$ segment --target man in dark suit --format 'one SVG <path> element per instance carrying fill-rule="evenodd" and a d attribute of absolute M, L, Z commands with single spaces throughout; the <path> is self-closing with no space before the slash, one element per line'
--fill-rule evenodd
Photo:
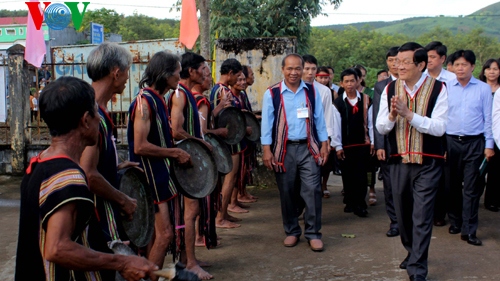
<path fill-rule="evenodd" d="M 387 215 L 389 216 L 391 222 L 390 227 L 386 234 L 389 237 L 394 237 L 399 235 L 398 225 L 394 205 L 391 185 L 390 182 L 389 168 L 387 164 L 385 141 L 385 136 L 379 133 L 375 127 L 374 130 L 374 144 L 378 159 L 380 162 L 380 172 L 382 175 L 386 208 Z M 391 47 L 386 54 L 386 61 L 389 71 L 389 78 L 376 83 L 374 88 L 373 105 L 373 123 L 376 124 L 376 119 L 379 111 L 381 95 L 384 89 L 389 83 L 398 78 L 397 66 L 395 62 L 399 47 Z"/>

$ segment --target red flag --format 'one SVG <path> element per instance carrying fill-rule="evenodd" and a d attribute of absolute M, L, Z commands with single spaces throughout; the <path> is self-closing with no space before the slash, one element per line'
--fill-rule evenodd
<path fill-rule="evenodd" d="M 41 28 L 37 30 L 32 16 L 30 13 L 28 16 L 28 21 L 26 35 L 25 60 L 29 63 L 39 68 L 42 64 L 44 57 L 46 53 L 46 47 L 44 38 L 43 29 Z M 40 2 L 37 0 L 30 0 L 30 2 Z M 43 14 L 43 11 L 39 12 Z"/>
<path fill-rule="evenodd" d="M 195 0 L 182 0 L 182 11 L 180 25 L 180 32 L 179 41 L 183 44 L 189 49 L 192 49 L 199 35 L 199 27 L 198 22 L 196 5 Z"/>

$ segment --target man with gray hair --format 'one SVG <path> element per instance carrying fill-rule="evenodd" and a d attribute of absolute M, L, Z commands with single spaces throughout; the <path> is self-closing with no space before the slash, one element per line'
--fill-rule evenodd
<path fill-rule="evenodd" d="M 117 160 L 117 154 L 112 129 L 114 125 L 107 109 L 108 103 L 114 94 L 122 94 L 128 79 L 128 73 L 133 56 L 124 48 L 114 43 L 103 43 L 90 52 L 87 62 L 87 72 L 92 81 L 92 86 L 95 91 L 100 120 L 99 125 L 99 139 L 96 145 L 86 147 L 80 160 L 80 164 L 87 176 L 90 190 L 95 194 L 95 204 L 101 229 L 89 228 L 89 241 L 93 249 L 105 252 L 111 252 L 107 246 L 107 242 L 120 239 L 122 232 L 120 220 L 120 212 L 125 214 L 126 218 L 130 219 L 134 213 L 137 205 L 135 200 L 118 190 L 117 170 L 130 166 L 135 166 L 139 164 L 126 161 L 118 165 Z M 110 279 L 114 276 L 111 272 Z"/>

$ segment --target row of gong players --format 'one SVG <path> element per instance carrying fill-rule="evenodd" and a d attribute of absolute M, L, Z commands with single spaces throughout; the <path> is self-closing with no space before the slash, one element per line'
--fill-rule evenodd
<path fill-rule="evenodd" d="M 50 147 L 31 160 L 21 186 L 21 211 L 15 275 L 15 280 L 115 280 L 123 277 L 127 280 L 139 280 L 147 276 L 157 280 L 168 250 L 181 260 L 185 269 L 179 270 L 175 280 L 206 280 L 214 277 L 200 267 L 204 264 L 196 259 L 194 249 L 199 232 L 198 244 L 213 247 L 217 245 L 216 227 L 238 227 L 226 211 L 233 194 L 233 211 L 244 211 L 238 201 L 255 201 L 254 197 L 240 189 L 238 193 L 233 193 L 236 180 L 241 188 L 247 179 L 246 167 L 252 147 L 251 141 L 242 139 L 258 140 L 260 131 L 256 117 L 248 114 L 248 126 L 244 112 L 252 112 L 244 91 L 247 81 L 253 83 L 251 70 L 234 60 L 225 61 L 221 68 L 221 80 L 214 88 L 209 102 L 201 93 L 210 88 L 210 72 L 204 58 L 191 52 L 178 56 L 164 51 L 154 54 L 144 72 L 140 84 L 140 91 L 131 104 L 129 112 L 128 140 L 131 160 L 119 164 L 112 131 L 114 126 L 107 109 L 113 95 L 122 93 L 126 87 L 132 56 L 128 50 L 116 44 L 104 43 L 92 50 L 87 60 L 87 72 L 92 81 L 92 88 L 83 80 L 71 77 L 62 77 L 47 86 L 40 96 L 40 111 L 49 128 L 52 139 Z M 139 251 L 144 250 L 147 260 L 136 256 L 131 248 Z M 131 241 L 130 248 L 120 241 Z M 226 174 L 222 181 L 219 177 L 219 173 Z M 220 142 L 218 136 L 231 145 Z M 219 195 L 222 188 L 222 203 Z M 113 252 L 121 255 L 109 255 Z"/>
<path fill-rule="evenodd" d="M 187 270 L 196 273 L 201 280 L 213 279 L 212 275 L 201 268 L 205 264 L 196 259 L 194 247 L 199 246 L 216 247 L 218 242 L 215 228 L 237 228 L 241 219 L 231 216 L 228 212 L 243 213 L 247 212 L 245 203 L 255 202 L 257 198 L 248 193 L 245 187 L 251 180 L 250 172 L 255 163 L 256 143 L 260 138 L 260 124 L 253 112 L 245 90 L 255 81 L 252 69 L 248 66 L 242 66 L 236 59 L 228 59 L 221 64 L 219 81 L 212 87 L 209 99 L 202 94 L 211 89 L 212 79 L 210 69 L 202 56 L 191 52 L 184 53 L 181 57 L 165 52 L 159 52 L 153 56 L 139 85 L 141 89 L 129 110 L 128 140 L 131 161 L 137 162 L 144 171 L 155 206 L 155 234 L 152 238 L 148 259 L 161 267 L 169 246 L 176 258 L 178 253 Z"/>

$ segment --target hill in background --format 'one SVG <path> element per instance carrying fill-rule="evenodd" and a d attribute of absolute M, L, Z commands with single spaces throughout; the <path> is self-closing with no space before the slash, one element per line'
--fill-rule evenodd
<path fill-rule="evenodd" d="M 435 17 L 421 17 L 409 18 L 401 20 L 388 22 L 364 22 L 345 25 L 335 25 L 316 27 L 323 29 L 343 30 L 348 26 L 352 26 L 358 29 L 369 28 L 381 33 L 392 34 L 404 34 L 410 37 L 417 37 L 437 27 L 449 30 L 454 33 L 463 32 L 467 32 L 475 28 L 481 27 L 484 31 L 484 35 L 496 37 L 500 40 L 500 29 L 497 21 L 500 20 L 500 1 L 466 16 L 452 17 L 439 16 Z"/>

